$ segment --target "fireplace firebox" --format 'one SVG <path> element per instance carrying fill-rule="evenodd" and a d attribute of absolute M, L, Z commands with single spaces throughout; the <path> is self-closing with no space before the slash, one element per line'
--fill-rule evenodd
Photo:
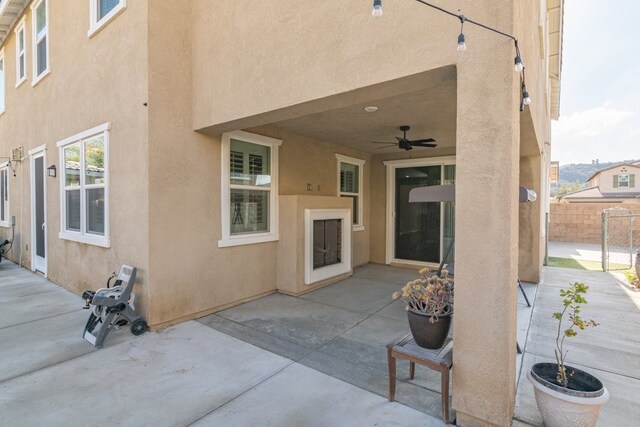
<path fill-rule="evenodd" d="M 341 262 L 342 254 L 341 247 L 342 219 L 325 219 L 323 220 L 313 220 L 313 268 L 315 269 L 339 263 Z"/>

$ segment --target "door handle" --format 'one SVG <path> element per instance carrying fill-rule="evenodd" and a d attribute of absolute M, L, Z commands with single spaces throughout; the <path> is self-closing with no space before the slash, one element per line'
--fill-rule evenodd
<path fill-rule="evenodd" d="M 45 229 L 45 223 L 42 223 L 42 227 L 41 227 L 44 232 Z"/>

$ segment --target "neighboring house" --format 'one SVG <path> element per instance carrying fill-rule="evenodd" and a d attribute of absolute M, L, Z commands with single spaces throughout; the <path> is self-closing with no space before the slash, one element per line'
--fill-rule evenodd
<path fill-rule="evenodd" d="M 588 188 L 564 195 L 562 199 L 569 203 L 640 203 L 640 166 L 640 162 L 622 164 L 597 171 L 587 180 Z"/>
<path fill-rule="evenodd" d="M 550 120 L 558 118 L 562 36 L 562 1 L 461 1 L 451 8 L 518 37 L 526 69 L 526 86 L 534 102 L 521 113 L 522 74 L 514 71 L 514 45 L 507 37 L 465 24 L 468 48 L 463 54 L 455 49 L 461 22 L 411 0 L 385 3 L 385 17 L 373 21 L 369 2 L 274 0 L 270 1 L 150 0 L 3 0 L 0 4 L 0 173 L 2 188 L 0 235 L 16 239 L 8 257 L 75 292 L 99 287 L 122 262 L 137 266 L 136 305 L 152 327 L 159 328 L 207 314 L 278 291 L 297 295 L 349 276 L 354 266 L 376 263 L 415 268 L 439 263 L 446 244 L 456 233 L 456 306 L 453 399 L 459 425 L 510 424 L 515 397 L 516 353 L 516 278 L 539 282 L 542 266 L 549 167 Z M 456 183 L 456 205 L 407 204 L 410 188 L 441 183 Z M 410 138 L 435 138 L 438 147 L 406 151 L 371 143 L 396 140 L 401 125 L 411 125 Z M 536 203 L 518 205 L 518 184 L 535 189 L 540 195 Z"/>

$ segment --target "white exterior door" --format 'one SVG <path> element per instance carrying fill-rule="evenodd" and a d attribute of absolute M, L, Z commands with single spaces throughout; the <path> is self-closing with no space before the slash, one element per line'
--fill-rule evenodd
<path fill-rule="evenodd" d="M 46 235 L 46 188 L 45 157 L 45 147 L 40 147 L 30 151 L 31 181 L 31 217 L 32 231 L 31 236 L 32 270 L 41 272 L 46 275 L 47 273 L 47 263 L 46 258 L 47 254 Z"/>

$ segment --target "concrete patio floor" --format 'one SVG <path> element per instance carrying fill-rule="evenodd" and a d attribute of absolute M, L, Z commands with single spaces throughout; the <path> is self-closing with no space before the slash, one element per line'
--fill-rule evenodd
<path fill-rule="evenodd" d="M 372 264 L 357 268 L 351 278 L 297 298 L 276 294 L 157 332 L 132 337 L 127 328 L 110 333 L 103 349 L 98 351 L 80 337 L 88 314 L 81 298 L 16 265 L 3 261 L 0 271 L 0 425 L 104 425 L 104 419 L 91 418 L 93 414 L 108 414 L 109 423 L 119 425 L 319 425 L 411 425 L 441 426 L 439 378 L 433 371 L 417 368 L 416 379 L 410 382 L 406 365 L 399 363 L 398 404 L 386 401 L 388 382 L 385 343 L 409 331 L 402 303 L 390 301 L 391 293 L 416 275 L 413 271 Z M 519 378 L 513 426 L 541 425 L 541 419 L 526 374 L 534 362 L 552 360 L 554 325 L 550 314 L 558 308 L 560 287 L 579 280 L 591 285 L 583 315 L 600 321 L 600 327 L 582 333 L 570 342 L 569 362 L 597 375 L 611 392 L 611 401 L 603 409 L 599 426 L 636 426 L 640 416 L 635 396 L 640 392 L 640 338 L 636 332 L 640 323 L 640 293 L 628 287 L 618 274 L 546 267 L 543 285 L 524 285 L 534 308 L 527 308 L 522 295 L 518 292 L 518 340 L 525 353 L 517 357 Z"/>
<path fill-rule="evenodd" d="M 201 318 L 201 323 L 319 371 L 384 397 L 388 394 L 388 373 L 386 344 L 394 339 L 409 333 L 406 311 L 401 301 L 392 301 L 391 294 L 408 281 L 417 278 L 417 271 L 372 264 L 355 268 L 352 277 L 337 283 L 297 297 L 275 294 Z M 396 401 L 435 417 L 441 418 L 440 375 L 426 368 L 417 367 L 415 380 L 409 380 L 408 362 L 399 362 Z M 518 341 L 524 346 L 532 310 L 527 307 L 523 295 L 518 291 Z M 524 284 L 529 300 L 534 301 L 536 285 Z M 522 356 L 514 354 L 519 366 Z M 456 414 L 451 410 L 450 419 Z"/>
<path fill-rule="evenodd" d="M 245 426 L 268 425 L 331 426 L 340 425 L 443 426 L 440 420 L 398 403 L 389 403 L 386 399 L 302 365 L 288 358 L 269 352 L 193 321 L 137 337 L 132 336 L 126 328 L 110 333 L 103 349 L 97 350 L 80 336 L 88 315 L 81 298 L 16 265 L 3 261 L 0 270 L 0 426 L 63 425 L 67 426 L 132 425 L 186 426 L 191 425 L 222 425 Z"/>

